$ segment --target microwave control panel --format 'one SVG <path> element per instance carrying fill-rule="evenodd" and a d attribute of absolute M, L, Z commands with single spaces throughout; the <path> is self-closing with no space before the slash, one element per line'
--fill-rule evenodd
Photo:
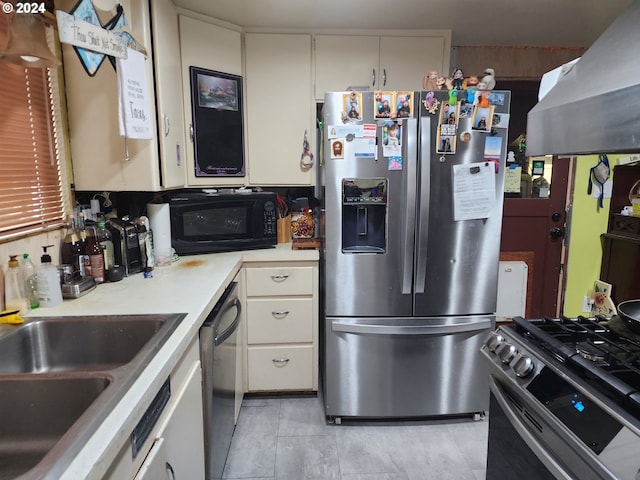
<path fill-rule="evenodd" d="M 276 221 L 276 212 L 275 203 L 271 201 L 266 201 L 264 204 L 264 235 L 276 235 L 277 224 Z"/>

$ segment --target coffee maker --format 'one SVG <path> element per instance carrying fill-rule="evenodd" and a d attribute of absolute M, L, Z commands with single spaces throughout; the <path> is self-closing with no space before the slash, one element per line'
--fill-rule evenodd
<path fill-rule="evenodd" d="M 121 219 L 110 219 L 109 228 L 113 238 L 115 263 L 119 265 L 123 266 L 125 275 L 129 275 L 143 271 L 145 264 L 140 245 L 137 226 L 130 221 L 128 217 L 124 217 Z"/>

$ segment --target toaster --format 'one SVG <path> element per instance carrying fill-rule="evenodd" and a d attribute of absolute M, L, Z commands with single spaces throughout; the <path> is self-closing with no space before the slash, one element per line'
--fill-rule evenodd
<path fill-rule="evenodd" d="M 114 247 L 114 252 L 115 264 L 123 266 L 125 275 L 129 275 L 143 271 L 145 262 L 142 255 L 137 228 L 135 224 L 126 217 L 122 219 L 111 219 L 108 227 L 111 233 Z"/>

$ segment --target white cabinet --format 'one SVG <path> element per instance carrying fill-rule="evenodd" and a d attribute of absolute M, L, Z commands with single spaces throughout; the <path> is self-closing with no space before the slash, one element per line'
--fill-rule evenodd
<path fill-rule="evenodd" d="M 177 11 L 170 0 L 154 1 L 151 9 L 148 1 L 122 0 L 121 5 L 133 36 L 147 51 L 145 74 L 149 98 L 148 112 L 151 118 L 152 139 L 126 139 L 119 134 L 118 109 L 118 94 L 116 72 L 109 59 L 105 58 L 95 72 L 88 73 L 71 45 L 62 44 L 63 51 L 71 152 L 75 188 L 79 190 L 120 191 L 158 191 L 166 188 L 179 187 L 185 185 L 184 138 L 181 97 L 175 94 L 181 85 Z M 75 3 L 71 0 L 62 0 L 60 8 L 68 12 Z"/>
<path fill-rule="evenodd" d="M 311 153 L 315 150 L 315 113 L 312 100 L 311 55 L 311 36 L 306 34 L 282 34 L 246 33 L 245 40 L 246 129 L 249 179 L 250 185 L 288 185 L 312 186 L 315 178 L 313 174 L 314 168 L 305 168 L 301 166 L 304 136 L 307 131 Z"/>
<path fill-rule="evenodd" d="M 427 31 L 410 36 L 406 34 L 396 36 L 392 35 L 379 36 L 369 35 L 315 35 L 315 98 L 321 101 L 327 91 L 343 91 L 350 87 L 364 87 L 370 90 L 422 90 L 422 77 L 429 70 L 436 70 L 448 75 L 450 52 L 450 31 Z"/>
<path fill-rule="evenodd" d="M 220 177 L 204 178 L 195 176 L 195 168 L 194 145 L 192 139 L 192 105 L 190 71 L 190 66 L 236 75 L 242 75 L 242 56 L 241 33 L 235 30 L 221 27 L 200 19 L 179 15 L 181 72 L 183 81 L 182 86 L 182 101 L 184 108 L 183 116 L 185 121 L 186 145 L 187 183 L 191 186 L 206 186 L 243 185 L 246 181 L 245 177 Z"/>
<path fill-rule="evenodd" d="M 134 459 L 130 442 L 124 445 L 104 478 L 111 480 L 133 479 L 138 480 L 147 479 L 160 480 L 165 479 L 204 479 L 204 435 L 201 367 L 199 357 L 199 343 L 197 337 L 170 376 L 171 395 L 159 418 L 139 452 Z"/>
<path fill-rule="evenodd" d="M 259 263 L 245 264 L 246 286 L 247 350 L 248 392 L 266 391 L 316 391 L 318 387 L 318 271 L 317 262 L 296 262 L 290 261 L 277 264 Z"/>

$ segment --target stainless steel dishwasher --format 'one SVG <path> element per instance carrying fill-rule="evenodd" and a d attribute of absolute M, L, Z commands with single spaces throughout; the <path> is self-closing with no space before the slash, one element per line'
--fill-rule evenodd
<path fill-rule="evenodd" d="M 236 372 L 236 350 L 238 346 L 238 328 L 241 316 L 241 308 L 237 293 L 237 282 L 232 282 L 209 314 L 200 330 L 200 352 L 203 376 L 204 437 L 205 443 L 205 471 L 207 480 L 220 480 L 222 476 L 234 429 L 234 411 Z"/>

